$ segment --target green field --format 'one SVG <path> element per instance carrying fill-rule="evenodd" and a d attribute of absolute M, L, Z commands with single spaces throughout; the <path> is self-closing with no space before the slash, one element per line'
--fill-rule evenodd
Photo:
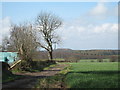
<path fill-rule="evenodd" d="M 76 63 L 66 63 L 71 65 L 69 73 L 65 76 L 64 82 L 65 82 L 67 87 L 70 88 L 118 88 L 118 63 L 116 62 L 80 62 Z"/>
<path fill-rule="evenodd" d="M 82 60 L 78 60 L 81 62 L 98 62 L 98 59 L 80 59 Z M 109 62 L 111 60 L 109 59 L 102 59 L 104 63 L 105 62 Z"/>
<path fill-rule="evenodd" d="M 70 67 L 71 71 L 76 72 L 89 71 L 117 71 L 118 69 L 118 63 L 116 62 L 80 62 L 76 63 L 68 63 L 71 65 L 71 69 Z"/>

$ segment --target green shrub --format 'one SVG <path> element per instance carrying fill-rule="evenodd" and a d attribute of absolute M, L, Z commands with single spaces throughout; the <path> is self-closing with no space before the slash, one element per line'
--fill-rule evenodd
<path fill-rule="evenodd" d="M 110 60 L 110 62 L 114 62 L 118 61 L 118 57 L 116 56 L 110 56 L 109 62 Z"/>
<path fill-rule="evenodd" d="M 96 60 L 99 62 L 103 62 L 103 59 L 100 58 Z"/>
<path fill-rule="evenodd" d="M 91 61 L 92 62 L 94 62 L 93 58 Z"/>
<path fill-rule="evenodd" d="M 28 64 L 26 63 L 28 62 L 22 61 L 21 63 L 15 66 L 12 70 L 14 72 L 19 72 L 20 70 L 20 72 L 24 71 L 33 72 L 42 71 L 44 68 L 50 66 L 48 65 L 56 64 L 56 62 L 54 61 L 31 61 L 30 65 Z"/>

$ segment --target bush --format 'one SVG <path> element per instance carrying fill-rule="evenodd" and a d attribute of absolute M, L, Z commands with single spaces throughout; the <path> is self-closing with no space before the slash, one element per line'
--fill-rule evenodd
<path fill-rule="evenodd" d="M 100 58 L 96 61 L 100 62 L 103 62 L 103 59 Z"/>
<path fill-rule="evenodd" d="M 110 62 L 114 62 L 118 61 L 118 57 L 116 56 L 110 56 L 109 62 L 110 60 Z"/>
<path fill-rule="evenodd" d="M 48 61 L 34 61 L 30 64 L 32 64 L 31 67 L 32 65 L 32 69 L 40 70 L 44 70 L 42 69 L 49 66 L 49 65 L 56 64 L 56 62 L 55 61 L 51 61 L 47 60 Z"/>
<path fill-rule="evenodd" d="M 118 62 L 120 62 L 120 56 L 118 56 Z"/>
<path fill-rule="evenodd" d="M 32 72 L 41 71 L 46 67 L 47 67 L 52 64 L 56 64 L 56 62 L 55 61 L 51 61 L 47 60 L 49 61 L 32 61 L 30 62 L 30 66 L 26 63 L 28 62 L 22 61 L 21 64 L 16 65 L 13 69 L 14 72 L 14 70 L 19 72 L 20 70 L 20 72 L 23 71 L 27 71 Z"/>
<path fill-rule="evenodd" d="M 80 58 L 73 56 L 72 56 L 65 58 L 65 61 L 68 62 L 76 62 L 80 61 Z"/>
<path fill-rule="evenodd" d="M 91 61 L 92 62 L 94 62 L 93 58 Z"/>

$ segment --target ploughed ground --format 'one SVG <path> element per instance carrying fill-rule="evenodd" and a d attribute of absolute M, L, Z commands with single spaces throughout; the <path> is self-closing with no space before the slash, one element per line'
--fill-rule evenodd
<path fill-rule="evenodd" d="M 22 73 L 14 73 L 17 75 L 21 75 L 25 77 L 22 77 L 13 81 L 6 83 L 2 84 L 2 88 L 5 89 L 14 88 L 18 89 L 16 88 L 34 88 L 35 84 L 36 85 L 39 78 L 43 78 L 56 75 L 57 74 L 66 67 L 68 66 L 65 64 L 57 64 L 56 66 L 52 67 L 47 70 L 44 70 L 40 72 L 34 72 L 30 73 L 32 72 Z"/>

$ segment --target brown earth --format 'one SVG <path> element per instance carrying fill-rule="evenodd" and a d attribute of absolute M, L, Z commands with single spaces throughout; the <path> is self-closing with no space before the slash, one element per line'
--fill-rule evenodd
<path fill-rule="evenodd" d="M 47 70 L 46 70 L 39 72 L 35 72 L 29 73 L 31 72 L 27 73 L 16 73 L 16 75 L 20 75 L 25 76 L 19 79 L 17 79 L 13 81 L 6 83 L 5 82 L 2 86 L 3 89 L 13 89 L 11 88 L 17 89 L 32 88 L 34 88 L 35 84 L 36 85 L 39 78 L 43 78 L 56 75 L 57 74 L 66 67 L 68 66 L 65 64 L 57 64 L 56 66 L 52 67 Z"/>

